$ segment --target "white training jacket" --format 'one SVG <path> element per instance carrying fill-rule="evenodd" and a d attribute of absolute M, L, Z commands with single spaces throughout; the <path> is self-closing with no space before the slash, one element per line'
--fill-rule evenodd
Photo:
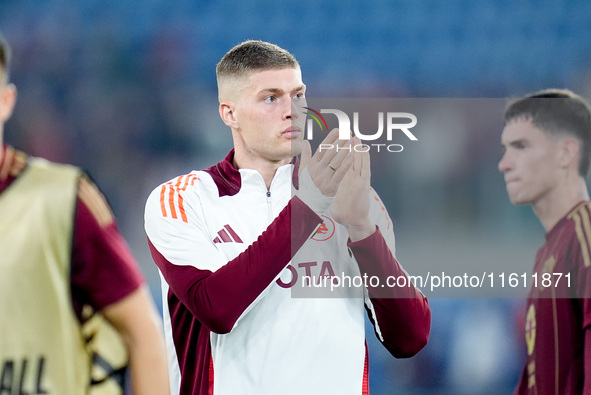
<path fill-rule="evenodd" d="M 161 274 L 164 323 L 170 369 L 172 394 L 226 395 L 307 394 L 368 394 L 368 358 L 365 344 L 364 313 L 366 309 L 378 338 L 395 357 L 407 357 L 415 354 L 426 344 L 430 327 L 430 311 L 426 298 L 411 285 L 401 288 L 385 286 L 387 276 L 407 276 L 394 257 L 394 234 L 391 221 L 379 197 L 372 189 L 370 217 L 377 227 L 374 234 L 358 242 L 350 242 L 345 228 L 332 219 L 328 210 L 316 213 L 298 198 L 292 196 L 293 184 L 297 184 L 293 164 L 283 166 L 278 169 L 268 191 L 261 175 L 255 170 L 234 168 L 232 150 L 223 161 L 210 168 L 178 177 L 157 187 L 148 198 L 145 213 L 145 228 L 152 254 Z M 380 284 L 366 282 L 373 277 L 380 280 Z"/>

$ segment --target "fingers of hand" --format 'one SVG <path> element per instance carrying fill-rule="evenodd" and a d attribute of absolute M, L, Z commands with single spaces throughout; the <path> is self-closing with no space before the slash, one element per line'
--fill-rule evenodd
<path fill-rule="evenodd" d="M 335 182 L 340 183 L 341 181 L 349 171 L 350 169 L 353 165 L 355 161 L 355 156 L 351 154 L 345 157 L 341 162 L 334 172 L 333 179 Z"/>
<path fill-rule="evenodd" d="M 338 139 L 339 135 L 339 129 L 337 128 L 335 128 L 331 130 L 322 142 L 321 144 L 334 144 L 334 142 Z"/>
<path fill-rule="evenodd" d="M 309 141 L 305 140 L 303 142 L 301 156 L 301 162 L 300 164 L 299 173 L 310 163 L 311 157 L 311 147 Z"/>
<path fill-rule="evenodd" d="M 336 128 L 331 130 L 331 131 L 322 142 L 318 148 L 314 155 L 314 159 L 321 163 L 324 166 L 328 166 L 329 162 L 336 168 L 332 160 L 350 140 L 343 140 L 339 139 L 339 129 Z"/>
<path fill-rule="evenodd" d="M 313 160 L 320 162 L 323 158 L 327 152 L 334 148 L 335 144 L 334 144 L 338 139 L 339 133 L 337 128 L 331 130 L 318 147 L 313 156 Z"/>
<path fill-rule="evenodd" d="M 364 178 L 370 179 L 371 175 L 371 169 L 370 156 L 369 152 L 363 152 L 362 155 L 362 160 L 361 164 L 362 168 L 361 169 L 361 173 Z"/>
<path fill-rule="evenodd" d="M 370 159 L 370 155 L 369 151 L 361 151 L 354 150 L 355 161 L 352 167 L 352 171 L 357 175 L 369 179 L 371 174 Z M 352 143 L 353 146 L 358 146 L 361 142 L 360 138 L 354 137 Z"/>
<path fill-rule="evenodd" d="M 333 146 L 333 148 L 326 150 L 324 155 L 320 161 L 321 164 L 328 167 L 332 169 L 338 169 L 341 165 L 341 164 L 348 156 L 352 156 L 351 140 L 338 140 Z"/>

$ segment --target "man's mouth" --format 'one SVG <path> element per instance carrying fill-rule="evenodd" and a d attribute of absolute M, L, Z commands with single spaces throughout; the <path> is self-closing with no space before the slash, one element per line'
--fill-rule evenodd
<path fill-rule="evenodd" d="M 301 134 L 301 130 L 299 127 L 295 126 L 291 126 L 287 128 L 281 133 L 281 136 L 290 139 L 296 138 Z"/>

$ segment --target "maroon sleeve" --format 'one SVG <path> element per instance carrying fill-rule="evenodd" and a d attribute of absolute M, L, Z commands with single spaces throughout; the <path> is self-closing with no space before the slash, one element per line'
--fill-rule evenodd
<path fill-rule="evenodd" d="M 74 225 L 71 270 L 71 283 L 72 297 L 75 313 L 81 318 L 82 307 L 86 304 L 90 305 L 96 310 L 100 310 L 126 296 L 145 282 L 125 241 L 119 232 L 114 221 L 102 228 L 88 207 L 78 197 L 77 201 Z"/>
<path fill-rule="evenodd" d="M 577 280 L 576 289 L 576 297 L 580 298 L 580 306 L 582 314 L 582 329 L 584 333 L 583 370 L 584 380 L 582 393 L 587 395 L 591 394 L 591 267 L 584 265 L 585 260 L 582 255 L 582 247 L 580 243 L 577 243 L 575 248 L 576 254 L 574 261 L 576 263 L 575 270 L 577 270 L 576 276 Z"/>
<path fill-rule="evenodd" d="M 386 286 L 388 277 L 398 278 L 402 276 L 408 278 L 388 247 L 378 227 L 374 233 L 365 239 L 355 242 L 347 243 L 358 263 L 362 275 L 373 276 L 380 278 L 380 284 L 375 287 L 368 285 L 368 291 L 375 316 L 369 315 L 375 328 L 381 333 L 382 343 L 392 355 L 398 358 L 410 357 L 416 354 L 426 345 L 430 332 L 431 314 L 427 299 L 413 285 L 410 281 L 406 281 L 406 286 L 400 287 L 392 287 Z"/>
<path fill-rule="evenodd" d="M 573 279 L 574 294 L 573 296 L 581 300 L 582 324 L 581 330 L 588 330 L 591 326 L 591 266 L 585 266 L 584 261 L 581 255 L 581 246 L 577 242 L 576 257 L 573 261 L 575 264 L 575 268 L 570 271 Z M 569 284 L 566 279 L 561 284 L 564 289 L 564 284 Z"/>
<path fill-rule="evenodd" d="M 590 328 L 585 330 L 584 345 L 584 381 L 583 394 L 591 394 L 591 332 Z"/>
<path fill-rule="evenodd" d="M 294 197 L 256 241 L 238 256 L 216 271 L 201 270 L 191 266 L 181 266 L 172 264 L 162 256 L 148 239 L 149 246 L 155 261 L 174 293 L 196 318 L 213 332 L 222 334 L 230 332 L 238 319 L 243 313 L 288 264 L 291 259 L 323 220 L 298 198 Z"/>

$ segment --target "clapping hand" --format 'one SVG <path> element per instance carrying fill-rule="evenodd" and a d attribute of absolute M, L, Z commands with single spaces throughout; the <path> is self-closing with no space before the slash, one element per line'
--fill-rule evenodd
<path fill-rule="evenodd" d="M 333 129 L 322 142 L 320 147 L 332 146 L 335 148 L 325 149 L 318 149 L 312 157 L 310 143 L 304 140 L 302 149 L 300 169 L 300 176 L 305 169 L 309 174 L 316 187 L 321 191 L 324 196 L 332 197 L 336 195 L 339 185 L 352 165 L 355 157 L 348 146 L 351 140 L 338 140 L 339 133 L 339 129 Z"/>
<path fill-rule="evenodd" d="M 352 165 L 344 176 L 339 186 L 334 200 L 330 208 L 331 215 L 336 221 L 345 226 L 352 241 L 360 240 L 369 236 L 375 231 L 375 227 L 371 222 L 369 218 L 370 186 L 371 173 L 370 164 L 370 156 L 369 152 L 352 152 L 354 160 Z M 351 144 L 359 147 L 360 141 L 356 136 Z"/>

